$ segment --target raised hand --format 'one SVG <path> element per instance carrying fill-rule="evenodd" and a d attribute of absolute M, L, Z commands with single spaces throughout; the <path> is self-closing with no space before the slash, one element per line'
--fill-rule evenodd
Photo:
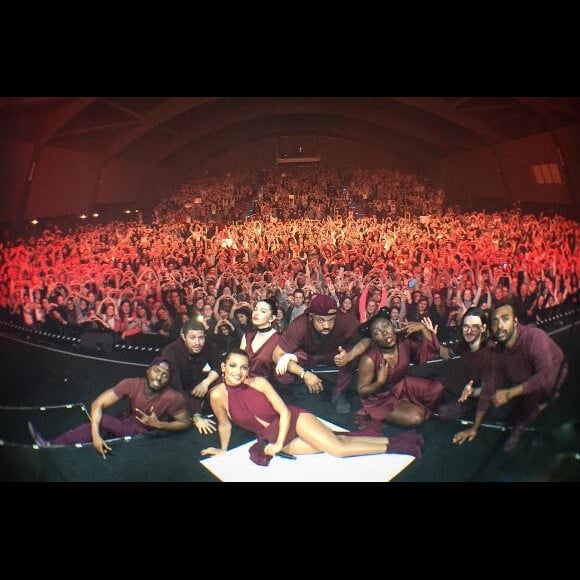
<path fill-rule="evenodd" d="M 425 317 L 421 319 L 421 323 L 430 331 L 434 334 L 437 334 L 438 325 L 434 326 L 430 317 Z"/>
<path fill-rule="evenodd" d="M 348 358 L 348 354 L 346 350 L 341 346 L 339 346 L 338 349 L 338 354 L 334 356 L 334 362 L 336 366 L 341 367 L 345 366 L 349 362 Z"/>
<path fill-rule="evenodd" d="M 458 402 L 462 403 L 466 401 L 473 393 L 473 380 L 470 380 L 465 386 L 458 400 Z"/>
<path fill-rule="evenodd" d="M 136 417 L 140 422 L 148 427 L 153 428 L 158 428 L 159 424 L 158 418 L 154 410 L 153 406 L 149 409 L 150 413 L 148 414 L 144 412 L 138 408 L 135 408 Z"/>

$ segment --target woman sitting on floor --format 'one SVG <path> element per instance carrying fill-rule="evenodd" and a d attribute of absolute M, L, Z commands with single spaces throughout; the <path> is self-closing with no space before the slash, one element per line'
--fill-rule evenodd
<path fill-rule="evenodd" d="M 432 356 L 439 354 L 440 346 L 435 334 L 427 325 L 431 326 L 428 318 L 421 322 L 401 322 L 401 330 L 398 334 L 389 316 L 390 312 L 388 308 L 383 308 L 371 319 L 359 328 L 360 335 L 371 338 L 372 344 L 368 351 L 361 356 L 358 369 L 358 380 L 357 389 L 361 399 L 362 408 L 355 414 L 355 421 L 361 429 L 365 427 L 380 429 L 382 420 L 405 426 L 418 426 L 426 420 L 436 408 L 444 390 L 443 384 L 436 380 L 406 375 L 411 362 L 423 364 Z M 409 335 L 422 332 L 422 340 L 418 341 Z"/>
<path fill-rule="evenodd" d="M 272 456 L 280 452 L 296 455 L 318 453 L 323 451 L 337 457 L 378 454 L 389 452 L 408 453 L 420 456 L 421 435 L 407 433 L 390 439 L 383 436 L 366 436 L 361 433 L 334 433 L 316 417 L 305 409 L 291 405 L 287 406 L 268 381 L 262 377 L 249 377 L 249 357 L 245 351 L 234 349 L 226 357 L 221 365 L 224 381 L 211 391 L 210 402 L 218 422 L 220 448 L 210 447 L 201 451 L 202 455 L 221 455 L 227 451 L 231 437 L 232 423 L 257 434 L 258 442 L 250 453 L 252 460 L 262 465 L 267 465 Z"/>

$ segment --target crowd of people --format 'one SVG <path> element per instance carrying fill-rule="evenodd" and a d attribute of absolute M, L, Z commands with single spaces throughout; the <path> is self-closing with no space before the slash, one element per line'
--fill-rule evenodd
<path fill-rule="evenodd" d="M 360 428 L 379 428 L 383 420 L 409 427 L 419 425 L 439 408 L 444 387 L 440 382 L 406 376 L 410 361 L 420 364 L 435 356 L 451 356 L 437 339 L 446 328 L 457 331 L 466 357 L 486 361 L 467 369 L 465 391 L 447 415 L 466 411 L 465 402 L 481 392 L 474 429 L 455 437 L 458 443 L 473 439 L 490 401 L 500 406 L 506 397 L 499 394 L 502 380 L 523 381 L 521 377 L 494 378 L 482 389 L 482 373 L 497 366 L 489 361 L 491 330 L 499 345 L 507 342 L 502 315 L 487 317 L 509 302 L 511 319 L 520 329 L 539 321 L 545 308 L 578 301 L 578 223 L 563 217 L 525 214 L 516 209 L 499 213 L 443 211 L 443 191 L 430 189 L 420 179 L 395 172 L 354 171 L 349 174 L 320 170 L 299 176 L 264 172 L 205 179 L 182 187 L 157 207 L 150 225 L 139 220 L 80 226 L 72 232 L 50 228 L 28 238 L 2 242 L 0 249 L 0 319 L 15 321 L 24 326 L 78 335 L 87 330 L 114 334 L 116 340 L 130 342 L 151 334 L 165 347 L 161 355 L 171 370 L 172 384 L 183 396 L 187 413 L 200 433 L 214 433 L 215 423 L 203 415 L 211 392 L 219 385 L 224 357 L 241 345 L 249 361 L 235 358 L 236 364 L 274 385 L 301 383 L 313 395 L 327 388 L 315 367 L 331 365 L 339 370 L 330 395 L 338 413 L 349 414 L 352 408 L 344 396 L 358 370 L 357 387 L 362 405 L 355 418 Z M 530 403 L 534 409 L 546 403 L 552 392 L 548 387 Z M 281 436 L 272 449 L 300 449 Z M 517 423 L 518 429 L 536 415 L 530 411 Z M 275 411 L 279 404 L 258 384 Z M 508 398 L 524 397 L 527 392 L 518 388 Z M 510 335 L 528 335 L 516 328 Z"/>
<path fill-rule="evenodd" d="M 544 310 L 572 299 L 578 291 L 577 223 L 558 216 L 553 218 L 524 215 L 513 211 L 496 214 L 476 213 L 460 215 L 450 212 L 419 221 L 412 217 L 393 219 L 329 217 L 323 220 L 298 219 L 275 224 L 255 220 L 221 226 L 211 222 L 167 223 L 114 222 L 99 226 L 81 226 L 74 232 L 47 230 L 30 239 L 3 243 L 0 252 L 0 318 L 61 333 L 80 333 L 84 329 L 104 329 L 116 334 L 120 340 L 131 340 L 135 335 L 152 334 L 175 339 L 185 318 L 202 317 L 213 334 L 220 319 L 235 319 L 230 332 L 241 331 L 235 321 L 247 316 L 258 300 L 274 297 L 280 306 L 279 323 L 282 327 L 306 307 L 317 292 L 333 296 L 340 308 L 362 322 L 385 304 L 396 322 L 420 320 L 427 312 L 440 329 L 456 325 L 466 309 L 477 305 L 488 310 L 494 303 L 512 297 L 519 319 L 527 323 L 541 319 Z"/>

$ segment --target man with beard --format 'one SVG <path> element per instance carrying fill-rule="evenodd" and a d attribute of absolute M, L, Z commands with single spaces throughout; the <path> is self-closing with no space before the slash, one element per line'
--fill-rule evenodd
<path fill-rule="evenodd" d="M 115 386 L 101 393 L 91 406 L 91 423 L 83 424 L 47 442 L 29 421 L 28 426 L 36 446 L 45 447 L 52 445 L 69 445 L 92 442 L 95 449 L 104 459 L 112 450 L 104 438 L 132 436 L 145 433 L 152 429 L 176 431 L 187 429 L 191 424 L 183 395 L 171 388 L 166 388 L 170 384 L 171 368 L 167 360 L 157 359 L 147 368 L 145 378 L 130 378 L 122 380 Z M 130 407 L 128 411 L 115 416 L 103 414 L 103 410 L 113 405 L 123 398 L 129 398 Z"/>
<path fill-rule="evenodd" d="M 328 295 L 316 295 L 312 301 L 308 309 L 291 323 L 282 335 L 273 353 L 273 360 L 276 365 L 276 372 L 279 377 L 286 372 L 297 376 L 304 383 L 311 394 L 320 393 L 323 389 L 323 380 L 308 366 L 317 365 L 336 365 L 339 369 L 331 399 L 339 414 L 350 413 L 350 404 L 346 399 L 345 394 L 352 380 L 357 364 L 357 359 L 370 345 L 370 338 L 361 338 L 358 331 L 358 322 L 355 318 L 337 310 L 337 303 Z"/>
<path fill-rule="evenodd" d="M 452 440 L 460 445 L 465 441 L 472 441 L 477 435 L 480 426 L 491 403 L 496 407 L 500 407 L 515 399 L 510 418 L 514 428 L 503 446 L 504 452 L 511 452 L 517 447 L 527 425 L 533 422 L 555 394 L 567 376 L 567 367 L 562 350 L 544 331 L 532 326 L 519 325 L 513 305 L 504 303 L 495 307 L 490 318 L 491 332 L 498 344 L 492 350 L 491 368 L 483 386 L 477 408 L 474 425 L 469 429 L 457 433 Z"/>
<path fill-rule="evenodd" d="M 485 371 L 490 368 L 491 352 L 486 314 L 480 307 L 471 307 L 465 312 L 460 326 L 461 330 L 461 339 L 458 346 L 451 348 L 441 346 L 440 353 L 443 359 L 447 360 L 454 355 L 461 356 L 464 372 L 464 387 L 459 400 L 441 405 L 438 410 L 439 418 L 443 420 L 455 419 L 475 410 L 476 406 L 476 400 L 480 395 L 482 388 L 482 381 Z"/>
<path fill-rule="evenodd" d="M 206 402 L 209 389 L 219 377 L 219 359 L 211 342 L 206 340 L 205 328 L 200 322 L 194 319 L 189 319 L 183 324 L 179 338 L 165 347 L 160 355 L 171 364 L 173 371 L 171 385 L 184 395 L 194 425 L 200 433 L 208 434 L 216 431 L 215 422 L 210 419 L 203 418 L 201 413 Z"/>

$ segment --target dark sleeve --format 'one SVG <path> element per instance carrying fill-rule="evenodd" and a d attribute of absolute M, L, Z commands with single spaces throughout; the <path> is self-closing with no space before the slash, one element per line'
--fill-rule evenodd
<path fill-rule="evenodd" d="M 499 385 L 502 385 L 506 379 L 503 369 L 501 355 L 492 351 L 489 357 L 489 368 L 483 372 L 481 387 L 482 388 L 477 407 L 476 413 L 487 411 L 491 403 L 491 399 L 495 393 Z"/>
<path fill-rule="evenodd" d="M 213 341 L 206 341 L 206 347 L 208 348 L 207 357 L 208 363 L 212 370 L 219 374 L 221 373 L 220 357 L 218 356 L 217 351 L 214 345 Z"/>
<path fill-rule="evenodd" d="M 523 392 L 525 395 L 553 387 L 557 380 L 560 367 L 563 358 L 563 354 L 559 348 L 545 332 L 539 330 L 530 334 L 526 345 L 527 349 L 527 355 L 531 361 L 532 365 L 536 372 L 529 377 L 523 384 Z"/>
<path fill-rule="evenodd" d="M 171 384 L 174 388 L 183 390 L 185 388 L 183 384 L 181 375 L 179 362 L 174 345 L 173 343 L 164 348 L 161 354 L 161 357 L 169 362 L 172 370 L 171 375 Z"/>
<path fill-rule="evenodd" d="M 282 350 L 287 353 L 292 353 L 299 349 L 302 343 L 303 337 L 304 336 L 301 317 L 299 317 L 290 323 L 290 324 L 283 332 L 280 338 L 279 345 Z"/>
<path fill-rule="evenodd" d="M 410 359 L 414 364 L 423 365 L 435 355 L 439 355 L 440 344 L 435 334 L 433 334 L 431 339 L 426 339 L 423 335 L 421 338 L 413 337 L 412 336 L 407 339 L 411 346 L 411 352 Z"/>

